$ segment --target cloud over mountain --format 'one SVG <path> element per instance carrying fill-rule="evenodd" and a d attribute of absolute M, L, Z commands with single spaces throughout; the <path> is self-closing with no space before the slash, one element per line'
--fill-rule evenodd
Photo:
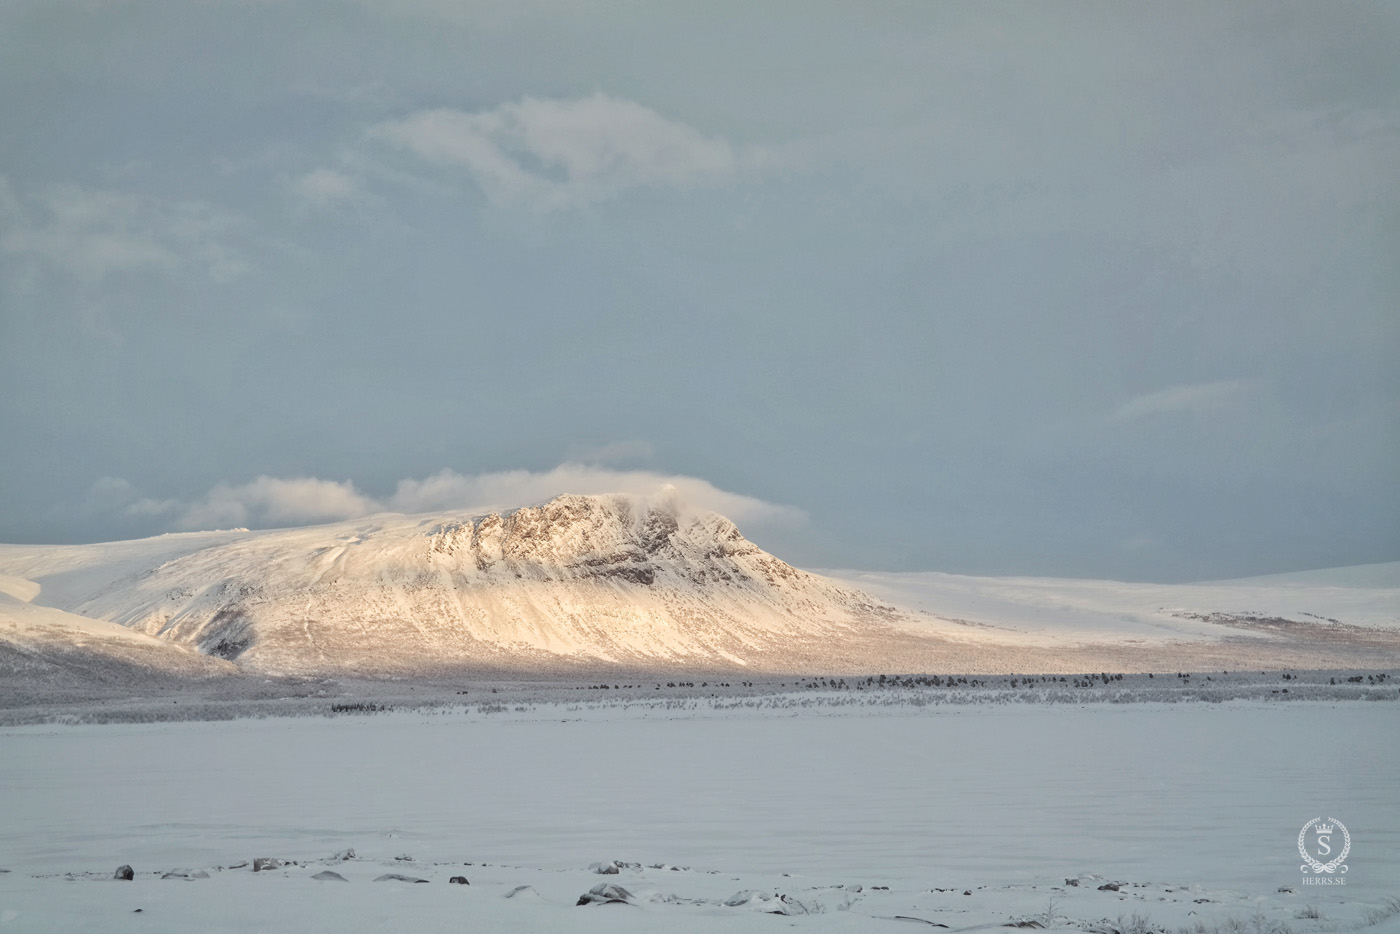
<path fill-rule="evenodd" d="M 639 470 L 622 470 L 580 463 L 565 463 L 546 471 L 519 470 L 462 475 L 448 468 L 422 479 L 402 479 L 392 494 L 378 498 L 358 489 L 352 481 L 304 477 L 283 478 L 262 476 L 245 483 L 220 482 L 202 496 L 191 500 L 143 498 L 131 484 L 120 478 L 103 478 L 92 487 L 88 508 L 116 510 L 132 518 L 155 518 L 168 529 L 201 530 L 217 528 L 294 526 L 356 518 L 381 512 L 414 513 L 451 510 L 484 511 L 543 501 L 562 494 L 594 495 L 619 493 L 651 501 L 664 501 L 683 512 L 716 512 L 742 522 L 794 524 L 806 519 L 802 510 L 723 490 L 700 478 Z"/>

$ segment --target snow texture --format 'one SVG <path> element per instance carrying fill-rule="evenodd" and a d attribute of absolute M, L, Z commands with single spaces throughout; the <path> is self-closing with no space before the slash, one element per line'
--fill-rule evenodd
<path fill-rule="evenodd" d="M 0 727 L 0 922 L 6 931 L 591 931 L 876 931 L 940 925 L 952 931 L 1035 927 L 1106 934 L 1394 932 L 1400 915 L 1400 812 L 1394 797 L 1396 702 L 1158 704 L 793 707 L 771 694 L 767 709 L 632 709 L 589 703 L 499 714 L 459 712 L 205 723 Z M 1319 815 L 1346 824 L 1352 844 L 1344 886 L 1305 885 L 1295 840 L 1301 826 Z M 254 854 L 277 855 L 279 867 L 253 873 Z M 134 866 L 133 882 L 111 881 L 117 864 Z M 600 882 L 593 863 L 620 868 Z M 448 884 L 465 871 L 471 885 Z"/>

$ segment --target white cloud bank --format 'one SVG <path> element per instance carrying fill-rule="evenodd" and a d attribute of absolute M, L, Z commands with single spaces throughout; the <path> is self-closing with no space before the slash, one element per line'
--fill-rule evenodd
<path fill-rule="evenodd" d="M 452 109 L 425 110 L 372 127 L 371 134 L 432 164 L 464 168 L 492 201 L 547 211 L 583 206 L 610 198 L 627 189 L 646 186 L 683 189 L 727 183 L 745 169 L 762 165 L 768 159 L 760 150 L 738 150 L 724 139 L 706 136 L 689 125 L 665 117 L 640 104 L 598 93 L 575 101 L 526 98 L 483 111 L 468 112 Z"/>
<path fill-rule="evenodd" d="M 379 500 L 357 489 L 352 482 L 311 478 L 278 478 L 263 476 L 244 484 L 219 483 L 196 501 L 140 499 L 131 484 L 121 478 L 102 478 L 90 493 L 90 503 L 102 503 L 132 518 L 155 517 L 174 529 L 191 530 L 237 527 L 281 527 L 351 519 L 382 512 L 411 513 L 457 511 L 479 514 L 537 503 L 565 493 L 593 495 L 619 493 L 645 499 L 672 498 L 685 510 L 718 512 L 738 523 L 801 523 L 806 516 L 798 509 L 719 489 L 707 481 L 693 477 L 636 470 L 626 471 L 580 463 L 565 463 L 545 472 L 521 470 L 465 475 L 447 469 L 425 478 L 400 480 L 393 494 Z"/>

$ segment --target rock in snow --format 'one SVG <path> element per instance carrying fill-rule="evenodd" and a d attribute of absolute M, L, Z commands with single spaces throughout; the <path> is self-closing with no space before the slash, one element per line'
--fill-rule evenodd
<path fill-rule="evenodd" d="M 463 876 L 453 876 L 449 879 L 449 883 L 454 884 L 469 885 L 469 881 Z"/>
<path fill-rule="evenodd" d="M 429 879 L 420 878 L 397 873 L 388 873 L 375 878 L 373 882 L 393 881 L 397 881 L 413 883 L 428 883 Z"/>
<path fill-rule="evenodd" d="M 161 879 L 173 879 L 191 881 L 210 878 L 208 873 L 202 870 L 180 869 L 174 869 L 161 875 Z"/>
<path fill-rule="evenodd" d="M 114 879 L 121 881 L 132 881 L 134 878 L 134 872 L 131 866 L 125 864 L 118 867 L 114 874 Z"/>
<path fill-rule="evenodd" d="M 338 873 L 330 870 L 325 870 L 315 874 L 311 878 L 317 881 L 337 881 L 348 882 L 346 878 Z"/>
<path fill-rule="evenodd" d="M 256 872 L 274 870 L 282 867 L 282 863 L 279 859 L 273 858 L 255 858 L 253 861 L 253 871 Z"/>
<path fill-rule="evenodd" d="M 575 906 L 583 906 L 593 904 L 633 904 L 634 898 L 632 894 L 623 887 L 610 883 L 601 883 L 591 889 L 579 898 Z"/>
<path fill-rule="evenodd" d="M 785 894 L 771 894 L 756 890 L 747 890 L 736 893 L 723 903 L 728 907 L 743 907 L 769 914 L 788 915 L 805 915 L 811 913 L 811 909 L 800 901 Z"/>

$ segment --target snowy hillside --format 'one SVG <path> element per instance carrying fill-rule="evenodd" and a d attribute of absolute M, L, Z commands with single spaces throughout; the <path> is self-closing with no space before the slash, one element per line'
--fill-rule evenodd
<path fill-rule="evenodd" d="M 13 706 L 57 694 L 73 699 L 102 696 L 108 688 L 119 688 L 137 681 L 148 683 L 170 677 L 200 680 L 237 673 L 235 665 L 106 621 L 89 618 L 28 602 L 39 588 L 31 582 L 0 573 L 0 679 L 5 683 L 5 702 Z"/>
<path fill-rule="evenodd" d="M 0 566 L 33 590 L 27 598 L 123 626 L 258 670 L 281 672 L 425 670 L 455 664 L 512 667 L 562 661 L 649 666 L 672 663 L 784 668 L 831 645 L 876 632 L 896 613 L 855 590 L 793 568 L 747 541 L 730 521 L 713 514 L 691 514 L 672 500 L 649 501 L 621 496 L 563 496 L 536 507 L 483 516 L 382 516 L 335 525 L 269 532 L 204 533 L 94 546 L 0 549 Z"/>

